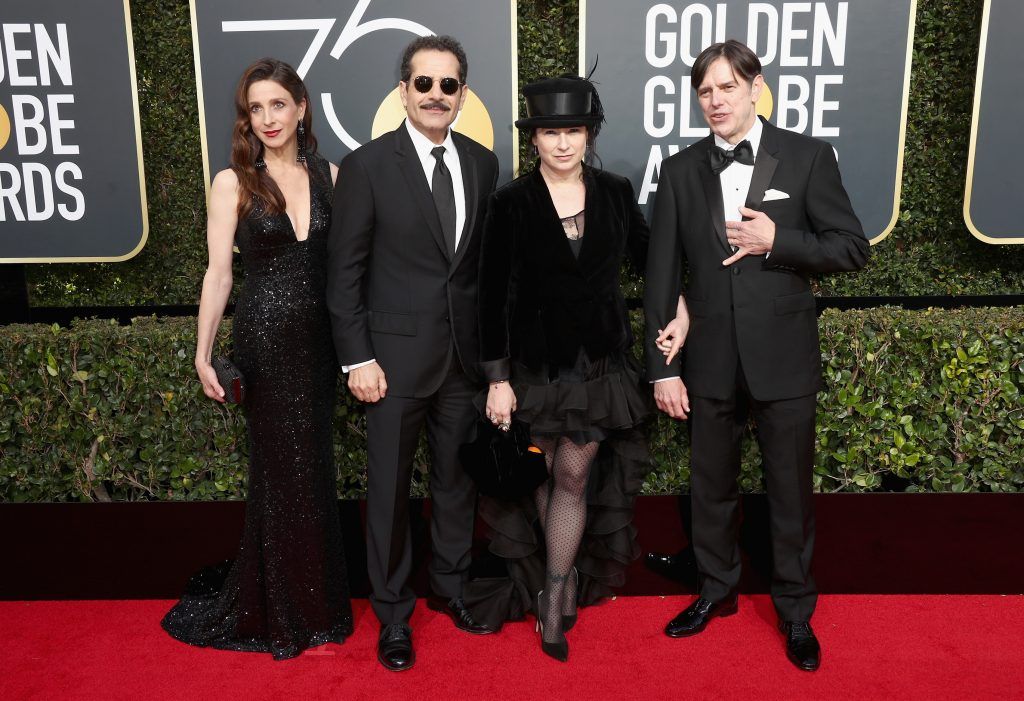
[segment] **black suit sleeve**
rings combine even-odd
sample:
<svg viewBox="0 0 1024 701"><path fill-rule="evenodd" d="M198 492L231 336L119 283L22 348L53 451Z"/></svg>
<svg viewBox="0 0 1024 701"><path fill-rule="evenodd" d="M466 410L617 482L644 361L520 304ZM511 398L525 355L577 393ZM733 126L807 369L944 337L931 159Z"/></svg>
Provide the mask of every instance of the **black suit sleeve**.
<svg viewBox="0 0 1024 701"><path fill-rule="evenodd" d="M654 207L647 261L644 300L645 322L644 354L647 361L648 380L654 380L681 375L680 359L678 355L670 365L665 365L663 357L656 351L655 342L660 330L675 317L678 298L681 292L681 276L683 256L679 226L677 193L671 180L669 163L663 162Z"/></svg>
<svg viewBox="0 0 1024 701"><path fill-rule="evenodd" d="M806 214L811 226L811 232L777 227L772 251L767 263L771 265L788 266L811 273L824 273L859 270L865 265L870 255L870 247L844 187L832 147L822 142L811 165L806 194Z"/></svg>
<svg viewBox="0 0 1024 701"><path fill-rule="evenodd" d="M625 200L624 204L629 217L627 237L628 256L634 270L639 274L643 274L646 266L650 241L650 230L644 217L636 201L635 194L630 182L626 179L623 196Z"/></svg>
<svg viewBox="0 0 1024 701"><path fill-rule="evenodd" d="M505 380L510 378L509 329L510 291L514 283L512 278L513 234L510 219L499 197L492 194L489 201L483 225L479 266L479 293L478 306L481 352L480 369L487 381Z"/></svg>
<svg viewBox="0 0 1024 701"><path fill-rule="evenodd" d="M352 365L375 358L370 336L364 290L364 279L367 273L374 229L374 200L370 180L356 154L349 154L340 165L333 198L332 221L327 243L327 303L332 319L333 336L339 364Z"/></svg>

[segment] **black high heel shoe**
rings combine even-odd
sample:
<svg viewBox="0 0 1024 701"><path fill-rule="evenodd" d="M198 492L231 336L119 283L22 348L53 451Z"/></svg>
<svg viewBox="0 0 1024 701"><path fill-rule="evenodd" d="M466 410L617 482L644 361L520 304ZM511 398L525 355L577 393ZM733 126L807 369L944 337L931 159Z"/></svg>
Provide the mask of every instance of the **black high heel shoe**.
<svg viewBox="0 0 1024 701"><path fill-rule="evenodd" d="M543 639L544 629L543 619L546 612L546 606L542 607L544 590L538 591L535 611L537 615L536 630L541 634L541 648L544 653L553 658L562 662L566 662L568 657L568 644L563 632L561 641L551 642L547 642Z"/></svg>
<svg viewBox="0 0 1024 701"><path fill-rule="evenodd" d="M568 615L563 613L562 618L562 623L563 633L567 632L573 628L577 621L578 617L576 610L577 601L573 600L573 607L574 613ZM576 583L575 590L577 600L579 595L579 575L578 571L574 566L573 571Z"/></svg>

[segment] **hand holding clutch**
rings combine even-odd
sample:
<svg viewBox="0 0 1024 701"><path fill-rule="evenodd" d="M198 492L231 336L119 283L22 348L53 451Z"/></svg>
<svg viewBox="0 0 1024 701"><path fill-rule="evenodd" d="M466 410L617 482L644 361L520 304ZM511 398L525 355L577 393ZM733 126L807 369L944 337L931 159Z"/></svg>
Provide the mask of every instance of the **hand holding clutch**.
<svg viewBox="0 0 1024 701"><path fill-rule="evenodd" d="M547 468L544 453L530 441L529 427L521 421L512 421L509 430L500 429L487 420L481 419L476 423L476 435L473 440L460 446L459 457L464 470L474 479L481 493L499 498L516 498L532 494L534 490L548 478Z"/></svg>
<svg viewBox="0 0 1024 701"><path fill-rule="evenodd" d="M213 359L212 363L218 382L224 390L224 401L240 405L244 400L246 386L244 378L236 366L227 358L223 356L218 356Z"/></svg>

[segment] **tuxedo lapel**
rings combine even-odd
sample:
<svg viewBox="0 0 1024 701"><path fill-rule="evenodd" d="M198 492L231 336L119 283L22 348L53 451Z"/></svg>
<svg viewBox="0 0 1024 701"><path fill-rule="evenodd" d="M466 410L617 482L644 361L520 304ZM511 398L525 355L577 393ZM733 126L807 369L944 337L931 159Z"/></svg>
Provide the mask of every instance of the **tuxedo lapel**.
<svg viewBox="0 0 1024 701"><path fill-rule="evenodd" d="M745 205L749 209L760 209L765 193L769 186L779 162L777 158L778 146L775 138L774 127L766 122L764 122L759 148L755 158L755 163Z"/></svg>
<svg viewBox="0 0 1024 701"><path fill-rule="evenodd" d="M465 222L452 263L452 268L457 267L468 248L469 240L476 230L475 223L477 214L480 190L477 165L465 144L459 136L453 132L452 136L458 155L462 177L465 201Z"/></svg>
<svg viewBox="0 0 1024 701"><path fill-rule="evenodd" d="M407 183L409 191L442 254L448 259L447 250L435 204L424 174L423 168L404 123L395 131L396 139L395 153L403 176Z"/></svg>
<svg viewBox="0 0 1024 701"><path fill-rule="evenodd" d="M711 170L709 161L705 154L700 163L700 175L710 214L717 236L725 251L731 255L732 251L727 238L725 226L724 205L719 176ZM713 136L708 140L705 152L714 144Z"/></svg>

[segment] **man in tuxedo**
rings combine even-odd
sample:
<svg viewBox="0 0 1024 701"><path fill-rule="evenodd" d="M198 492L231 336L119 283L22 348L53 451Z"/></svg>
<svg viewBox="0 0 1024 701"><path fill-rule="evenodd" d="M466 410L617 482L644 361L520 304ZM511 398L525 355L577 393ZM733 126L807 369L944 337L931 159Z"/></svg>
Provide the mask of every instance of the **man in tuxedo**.
<svg viewBox="0 0 1024 701"><path fill-rule="evenodd" d="M466 440L475 415L471 399L478 389L474 367L478 357L476 296L479 242L485 204L497 181L498 163L492 151L450 129L467 97L467 60L461 45L449 36L429 36L415 39L403 53L399 91L408 116L403 124L347 155L339 167L329 240L327 297L337 354L353 395L366 404L368 448L367 523L368 570L372 588L371 603L381 625L377 658L390 671L408 670L415 662L409 619L416 603L409 581L412 565L408 503L413 457L425 424L431 456L431 607L448 615L459 629L478 634L493 632L475 621L462 601L462 584L467 579L475 514L475 488L457 460L457 447Z"/></svg>
<svg viewBox="0 0 1024 701"><path fill-rule="evenodd" d="M812 672L820 663L820 647L809 623L818 597L811 572L814 531L812 492L816 396L822 385L815 302L808 280L809 274L859 270L869 258L869 245L843 186L833 149L825 142L779 129L756 116L755 106L763 87L760 62L748 47L734 40L712 45L698 56L690 76L711 135L662 162L652 224L645 297L648 351L658 348L670 356L648 352L648 369L658 407L674 419L690 419L692 538L701 581L698 598L665 627L669 637L699 634L713 618L736 612L740 567L738 547L740 438L749 416L753 417L762 457L769 502L773 557L772 596L791 662ZM670 326L682 287L684 264L689 275L684 292L687 311ZM685 358L673 357L679 345Z"/></svg>

